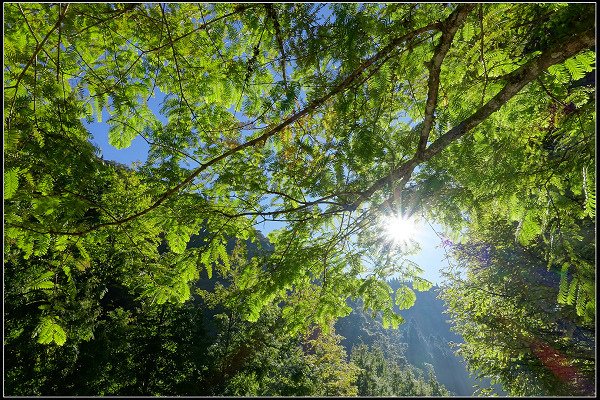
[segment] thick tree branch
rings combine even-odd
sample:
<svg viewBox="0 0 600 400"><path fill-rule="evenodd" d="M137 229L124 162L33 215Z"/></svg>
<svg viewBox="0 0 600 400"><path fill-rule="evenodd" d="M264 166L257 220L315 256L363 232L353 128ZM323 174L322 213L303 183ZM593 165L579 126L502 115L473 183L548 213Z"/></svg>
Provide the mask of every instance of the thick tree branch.
<svg viewBox="0 0 600 400"><path fill-rule="evenodd" d="M593 45L595 41L595 34L593 29L589 29L566 39L547 50L537 57L522 66L509 75L509 79L503 89L469 117L441 136L426 149L421 157L416 156L406 161L393 170L390 174L379 179L370 187L361 194L360 198L352 205L353 209L369 198L378 190L385 186L388 182L403 179L407 180L415 167L438 154L454 142L476 127L513 97L530 82L536 79L540 74L551 66L560 63Z"/></svg>
<svg viewBox="0 0 600 400"><path fill-rule="evenodd" d="M514 96L527 84L537 78L540 74L551 66L560 63L595 44L595 36L593 28L571 37L549 49L536 58L530 61L516 70L503 89L470 117L443 135L428 148L425 153L427 160L437 154L447 147L450 143L459 138L477 126Z"/></svg>
<svg viewBox="0 0 600 400"><path fill-rule="evenodd" d="M425 116L420 136L418 148L418 155L421 156L425 150L429 136L434 120L434 114L437 102L439 89L441 66L444 59L449 50L454 37L456 33L466 18L469 12L474 8L475 4L464 4L457 7L443 24L442 35L439 43L435 50L429 65L430 71L428 83L428 96L425 111Z"/></svg>
<svg viewBox="0 0 600 400"><path fill-rule="evenodd" d="M590 29L567 39L548 50L510 74L510 78L502 90L468 118L441 136L420 155L418 154L401 164L388 175L381 178L363 192L355 202L341 207L340 212L354 209L391 181L400 180L404 182L408 181L415 167L435 156L461 137L477 126L520 91L528 83L535 79L550 66L561 62L594 44L595 40L594 31ZM221 154L203 163L181 182L163 193L153 204L145 209L120 220L96 225L80 232L54 232L62 234L82 235L103 227L123 224L146 214L159 206L192 182L202 172L226 158L244 149L262 143L302 117L314 111L332 97L350 87L359 76L369 67L379 60L385 59L394 48L403 42L409 40L426 31L440 28L440 23L433 23L395 39L382 50L364 62L352 73L325 95L313 101L305 108L287 118L276 126L269 128L261 135ZM297 209L276 211L268 214L274 215L298 210L308 206L320 203L323 199L305 203Z"/></svg>

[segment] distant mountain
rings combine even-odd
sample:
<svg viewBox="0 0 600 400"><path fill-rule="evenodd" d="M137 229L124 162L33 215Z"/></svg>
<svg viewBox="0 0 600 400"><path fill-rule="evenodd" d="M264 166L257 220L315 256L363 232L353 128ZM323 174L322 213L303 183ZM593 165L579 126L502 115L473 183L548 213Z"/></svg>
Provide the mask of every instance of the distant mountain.
<svg viewBox="0 0 600 400"><path fill-rule="evenodd" d="M450 330L451 325L447 321L448 317L444 313L445 307L443 301L437 298L439 287L435 286L430 290L425 292L415 292L417 297L415 305L411 308L400 312L406 321L396 330L384 329L380 323L367 313L363 312L358 304L352 304L354 311L348 316L338 321L336 325L336 332L346 338L342 342L349 353L353 346L362 343L372 345L376 339L381 338L390 345L398 348L408 362L417 367L426 370L425 364L432 364L438 381L456 396L472 396L475 390L473 385L486 386L491 385L488 379L481 381L471 376L467 370L464 359L454 354L454 350L449 343L462 343L462 337ZM389 283L395 291L402 284L396 280ZM499 394L503 393L498 389Z"/></svg>

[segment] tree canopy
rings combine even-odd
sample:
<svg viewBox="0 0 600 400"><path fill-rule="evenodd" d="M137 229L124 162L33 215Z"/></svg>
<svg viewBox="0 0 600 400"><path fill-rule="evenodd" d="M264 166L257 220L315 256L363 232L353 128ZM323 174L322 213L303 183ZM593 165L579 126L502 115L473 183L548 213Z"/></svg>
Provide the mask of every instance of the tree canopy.
<svg viewBox="0 0 600 400"><path fill-rule="evenodd" d="M4 8L4 194L5 345L31 346L38 352L93 341L111 311L104 299L115 287L132 297L140 308L178 307L193 297L198 280L225 278L229 283L219 301L250 325L276 306L278 326L291 336L319 327L326 332L334 319L349 314L348 298L361 298L366 309L381 313L385 326L395 327L403 321L393 304L410 307L415 296L408 284L393 292L385 280L393 275L419 289L429 288L418 267L405 261L407 250L382 234L382 221L394 215L422 215L441 223L468 247L482 241L503 249L488 272L468 275L448 301L461 322L476 323L467 303L481 301L477 289L503 287L508 317L523 338L547 322L541 317L523 318L528 300L513 293L519 284L523 295L540 284L527 279L534 268L560 272L560 279L532 307L547 301L567 310L570 323L593 330L595 319L595 267L593 263L595 219L595 88L588 83L595 70L594 4L354 4L350 3L226 4L5 3ZM139 136L150 146L146 163L128 168L102 159L91 142L86 122L108 123L110 145L124 150ZM284 223L264 240L256 226L266 221ZM543 261L512 262L531 251ZM190 246L191 236L203 234L200 245ZM558 391L548 384L539 390L545 394ZM559 346L557 337L538 346ZM152 106L153 98L160 99L160 109Z"/></svg>

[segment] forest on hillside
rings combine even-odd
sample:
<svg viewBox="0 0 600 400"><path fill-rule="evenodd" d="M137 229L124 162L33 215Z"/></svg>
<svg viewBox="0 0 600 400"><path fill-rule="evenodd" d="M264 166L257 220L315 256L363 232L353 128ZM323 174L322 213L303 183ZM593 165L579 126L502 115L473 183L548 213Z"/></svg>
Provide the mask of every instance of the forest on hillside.
<svg viewBox="0 0 600 400"><path fill-rule="evenodd" d="M461 359L480 384L474 395L549 396L596 396L595 198L596 180L595 3L3 3L4 55L3 196L4 396L452 396L462 384L443 371ZM423 277L425 267L409 259L420 248L413 224L417 219L443 227L438 239L449 261L439 288ZM93 123L107 126L109 148L127 153L135 140L146 145L143 161L126 165L106 159L94 142Z"/></svg>

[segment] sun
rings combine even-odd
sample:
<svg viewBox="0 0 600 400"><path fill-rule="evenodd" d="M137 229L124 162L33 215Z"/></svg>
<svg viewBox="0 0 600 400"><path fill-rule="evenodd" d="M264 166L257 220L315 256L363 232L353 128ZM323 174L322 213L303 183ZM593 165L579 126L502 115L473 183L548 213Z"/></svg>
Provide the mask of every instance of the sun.
<svg viewBox="0 0 600 400"><path fill-rule="evenodd" d="M412 240L416 241L419 231L416 221L414 219L400 215L391 215L383 218L382 224L384 233L388 240L392 241L395 245L406 245Z"/></svg>

